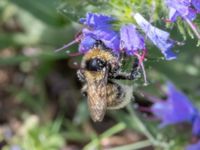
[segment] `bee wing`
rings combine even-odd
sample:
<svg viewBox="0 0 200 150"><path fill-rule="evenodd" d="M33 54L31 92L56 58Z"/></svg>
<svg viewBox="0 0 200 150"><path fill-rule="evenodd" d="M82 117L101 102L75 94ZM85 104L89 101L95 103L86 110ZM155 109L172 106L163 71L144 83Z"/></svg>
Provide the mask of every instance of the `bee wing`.
<svg viewBox="0 0 200 150"><path fill-rule="evenodd" d="M95 122L98 121L102 121L106 111L107 105L106 84L107 86L107 73L105 72L102 79L98 80L95 80L88 82L88 104L91 116L91 117Z"/></svg>

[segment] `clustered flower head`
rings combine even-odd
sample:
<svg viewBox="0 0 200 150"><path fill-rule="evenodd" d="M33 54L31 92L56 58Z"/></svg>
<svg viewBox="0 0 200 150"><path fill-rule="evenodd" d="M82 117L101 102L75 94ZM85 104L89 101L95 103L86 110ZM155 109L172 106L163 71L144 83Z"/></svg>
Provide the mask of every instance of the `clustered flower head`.
<svg viewBox="0 0 200 150"><path fill-rule="evenodd" d="M76 37L75 40L61 48L55 51L59 51L68 47L75 43L79 42L79 52L83 54L91 50L94 45L97 41L101 41L108 48L117 56L120 56L121 53L125 53L129 56L133 56L137 57L143 73L145 84L147 84L146 75L143 63L147 50L145 44L145 40L144 35L150 39L154 45L158 47L161 51L167 60L171 60L176 58L176 56L171 50L174 44L169 37L169 33L155 27L148 22L143 16L138 13L135 14L134 17L138 25L142 30L143 34L138 31L136 25L130 23L122 25L119 31L113 29L113 22L118 20L113 17L101 14L93 13L87 13L86 18L81 18L80 23L84 25L80 35Z"/></svg>
<svg viewBox="0 0 200 150"><path fill-rule="evenodd" d="M91 49L94 44L96 40L102 41L106 47L110 49L112 52L118 56L122 53L125 53L130 56L136 56L138 59L143 72L145 84L147 84L146 77L145 68L144 70L143 62L146 52L145 40L144 36L140 33L135 25L130 23L128 24L122 25L119 31L114 30L112 23L117 20L112 17L100 14L92 13L88 13L85 18L81 18L80 21L85 26L82 30L82 35L80 41L79 48L79 52L85 53ZM139 26L143 31L144 35L146 35L161 51L164 55L167 60L171 60L176 58L176 56L171 50L174 44L169 37L169 33L157 28L152 25L146 20L145 20L143 16L138 13L134 17L136 21Z"/></svg>
<svg viewBox="0 0 200 150"><path fill-rule="evenodd" d="M146 35L152 42L155 45L159 48L164 55L167 60L175 59L176 57L174 53L171 50L174 44L172 40L169 37L169 33L157 28L152 25L146 20L145 20L143 16L138 13L135 14L134 17L138 25L142 30L143 34L138 31L136 25L130 23L122 25L119 31L114 30L112 23L118 20L113 17L101 14L93 13L87 13L86 18L81 18L80 21L84 26L80 35L72 42L57 50L58 51L66 48L75 43L79 42L79 53L85 53L92 48L96 41L99 40L103 42L105 46L111 50L114 54L119 55L124 52L130 56L141 56L142 61L145 53L146 53L145 39Z"/></svg>
<svg viewBox="0 0 200 150"><path fill-rule="evenodd" d="M88 51L92 46L94 44L95 40L100 40L109 48L116 54L118 55L123 52L124 52L128 55L134 55L139 53L140 52L146 52L145 42L145 38L144 37L137 29L136 25L132 24L130 24L122 25L119 31L116 31L113 29L112 22L117 20L113 18L112 17L100 14L90 13L88 13L85 18L80 19L80 22L86 26L82 30L82 35L81 42L79 47L79 51L84 53ZM169 33L166 32L153 26L138 13L135 15L135 19L139 26L143 31L145 36L146 34L150 40L159 48L164 55L167 60L173 59L176 58L175 54L171 51L171 47L173 47L173 43L171 39L169 37ZM91 39L89 40L84 40L86 39Z"/></svg>
<svg viewBox="0 0 200 150"><path fill-rule="evenodd" d="M162 121L161 122L160 127L165 127L169 125L174 125L180 123L187 122L191 124L192 126L192 134L195 136L200 136L200 113L195 106L194 106L186 95L177 89L176 88L171 82L168 82L167 85L167 99L165 100L156 100L154 104L153 104L151 108L151 112L158 118ZM195 147L200 147L200 143L199 143L192 145L188 146L187 150L198 150L200 149L195 149Z"/></svg>
<svg viewBox="0 0 200 150"><path fill-rule="evenodd" d="M85 27L87 28L83 28L82 33L83 37L82 37L81 41L85 41L85 38L89 37L95 40L99 40L103 42L107 48L110 48L113 53L118 55L122 52L124 52L128 55L132 55L140 49L145 49L145 47L144 38L137 32L136 27L132 24L127 25L123 25L120 30L120 33L118 30L118 32L114 30L111 23L115 20L115 19L105 15L99 14L88 13L85 18L80 19L80 22L87 26ZM81 49L78 50L81 52L86 52L91 49L90 48L85 51ZM86 47L84 43L80 43L81 48L82 47Z"/></svg>

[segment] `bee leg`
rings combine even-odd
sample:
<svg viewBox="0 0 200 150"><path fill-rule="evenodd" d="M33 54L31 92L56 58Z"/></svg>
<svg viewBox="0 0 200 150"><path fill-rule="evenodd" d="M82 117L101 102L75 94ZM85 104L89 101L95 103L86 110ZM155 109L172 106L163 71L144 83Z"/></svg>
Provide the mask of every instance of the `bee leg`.
<svg viewBox="0 0 200 150"><path fill-rule="evenodd" d="M82 87L81 92L81 94L85 97L87 97L87 88L88 88L86 84Z"/></svg>
<svg viewBox="0 0 200 150"><path fill-rule="evenodd" d="M111 79L126 80L134 80L138 78L139 77L140 77L139 67L139 63L138 60L135 60L134 65L133 63L132 69L130 73L123 72L119 72L112 74L109 75L110 80Z"/></svg>
<svg viewBox="0 0 200 150"><path fill-rule="evenodd" d="M137 59L136 58L133 64L132 69L130 74L130 78L133 80L139 77L140 77L141 73L140 75L139 68L139 60Z"/></svg>
<svg viewBox="0 0 200 150"><path fill-rule="evenodd" d="M81 82L85 82L85 77L83 73L83 70L79 69L77 72L77 76L78 78Z"/></svg>

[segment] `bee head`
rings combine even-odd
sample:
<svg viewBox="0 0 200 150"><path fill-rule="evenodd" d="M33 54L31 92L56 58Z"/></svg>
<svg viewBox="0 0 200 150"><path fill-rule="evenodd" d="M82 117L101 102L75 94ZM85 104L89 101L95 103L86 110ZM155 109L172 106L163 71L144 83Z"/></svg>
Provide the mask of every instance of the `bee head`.
<svg viewBox="0 0 200 150"><path fill-rule="evenodd" d="M84 68L89 71L96 72L100 72L105 70L103 69L114 70L114 68L118 68L116 67L119 61L117 57L112 54L111 52L101 48L97 47L92 49L85 54L82 60L82 68Z"/></svg>
<svg viewBox="0 0 200 150"><path fill-rule="evenodd" d="M103 60L97 57L96 58L90 59L86 61L86 65L85 68L89 71L102 71L105 67L106 69L107 65L106 61Z"/></svg>

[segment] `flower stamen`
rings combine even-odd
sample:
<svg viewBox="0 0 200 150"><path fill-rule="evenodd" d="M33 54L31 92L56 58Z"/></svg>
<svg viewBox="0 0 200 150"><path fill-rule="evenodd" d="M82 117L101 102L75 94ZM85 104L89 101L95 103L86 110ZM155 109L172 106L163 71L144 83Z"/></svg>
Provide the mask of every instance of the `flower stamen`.
<svg viewBox="0 0 200 150"><path fill-rule="evenodd" d="M56 49L55 52L59 52L75 44L80 42L82 37L82 34L80 34L74 39L76 40L74 40L60 48Z"/></svg>
<svg viewBox="0 0 200 150"><path fill-rule="evenodd" d="M141 56L136 52L134 54L137 58L139 60L139 64L141 68L143 75L144 81L144 85L147 86L148 85L148 81L147 80L145 68L143 62L143 57Z"/></svg>

